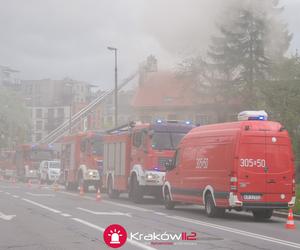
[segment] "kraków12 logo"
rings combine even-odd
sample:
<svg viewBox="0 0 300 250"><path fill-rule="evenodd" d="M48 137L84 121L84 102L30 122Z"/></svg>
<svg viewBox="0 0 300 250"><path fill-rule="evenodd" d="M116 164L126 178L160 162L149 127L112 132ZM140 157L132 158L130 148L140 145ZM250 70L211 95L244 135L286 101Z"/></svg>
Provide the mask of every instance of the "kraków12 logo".
<svg viewBox="0 0 300 250"><path fill-rule="evenodd" d="M116 224L112 224L107 227L103 233L103 237L104 241L109 247L114 248L118 248L125 244L127 237L127 233L125 229L120 225Z"/></svg>

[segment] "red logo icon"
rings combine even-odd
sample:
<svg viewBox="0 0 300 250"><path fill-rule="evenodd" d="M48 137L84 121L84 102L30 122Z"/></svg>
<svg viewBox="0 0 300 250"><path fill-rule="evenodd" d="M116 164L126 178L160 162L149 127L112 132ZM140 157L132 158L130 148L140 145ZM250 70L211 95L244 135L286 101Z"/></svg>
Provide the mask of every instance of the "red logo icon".
<svg viewBox="0 0 300 250"><path fill-rule="evenodd" d="M118 248L125 244L127 237L127 233L125 229L120 225L116 224L112 224L107 227L103 233L103 238L105 242L109 247L114 248Z"/></svg>

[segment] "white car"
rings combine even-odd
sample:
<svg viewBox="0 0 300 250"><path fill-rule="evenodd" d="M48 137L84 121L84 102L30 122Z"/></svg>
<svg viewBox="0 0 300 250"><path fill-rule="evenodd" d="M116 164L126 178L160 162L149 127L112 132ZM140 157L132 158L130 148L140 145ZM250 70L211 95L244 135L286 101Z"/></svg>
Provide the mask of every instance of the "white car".
<svg viewBox="0 0 300 250"><path fill-rule="evenodd" d="M61 167L61 165L59 160L54 160L52 161L43 161L40 163L40 167L39 171L40 173L40 179L41 183L45 183L50 184L56 181L58 181L61 173L60 165Z"/></svg>

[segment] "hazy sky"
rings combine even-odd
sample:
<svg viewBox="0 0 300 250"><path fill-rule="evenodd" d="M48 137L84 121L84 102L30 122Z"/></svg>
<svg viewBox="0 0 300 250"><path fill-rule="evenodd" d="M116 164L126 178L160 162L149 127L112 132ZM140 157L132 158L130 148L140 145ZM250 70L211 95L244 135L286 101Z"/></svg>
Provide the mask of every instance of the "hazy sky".
<svg viewBox="0 0 300 250"><path fill-rule="evenodd" d="M147 55L152 54L158 58L159 68L173 68L183 55L198 53L204 51L214 30L214 23L225 5L229 0L0 0L0 65L6 65L21 71L20 78L25 79L37 79L46 78L59 79L67 77L100 85L104 88L110 88L113 84L113 53L107 50L106 46L116 46L119 50L119 79L125 78L137 69L138 65ZM300 26L300 0L282 0L281 4L286 6L282 17L288 23L290 31L295 34L290 51L300 47Z"/></svg>

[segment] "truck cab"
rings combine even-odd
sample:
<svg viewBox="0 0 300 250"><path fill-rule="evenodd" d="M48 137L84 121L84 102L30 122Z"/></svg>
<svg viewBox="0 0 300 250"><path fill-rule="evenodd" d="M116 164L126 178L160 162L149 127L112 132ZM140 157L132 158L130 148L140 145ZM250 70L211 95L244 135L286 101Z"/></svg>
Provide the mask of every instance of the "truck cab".
<svg viewBox="0 0 300 250"><path fill-rule="evenodd" d="M100 132L92 131L88 131L64 137L62 141L62 146L61 159L62 165L63 181L67 189L76 190L80 186L82 186L85 192L88 191L90 186L92 186L97 189L99 188L101 179L101 175L103 170L103 134Z"/></svg>
<svg viewBox="0 0 300 250"><path fill-rule="evenodd" d="M52 160L54 157L54 151L49 145L27 144L21 144L23 145L18 145L16 151L16 165L17 175L20 180L27 181L30 179L37 179L39 176L39 168L41 161L46 160Z"/></svg>
<svg viewBox="0 0 300 250"><path fill-rule="evenodd" d="M106 136L104 151L104 166L106 178L105 182L108 192L111 197L115 197L122 192L128 192L130 199L135 202L140 202L145 195L149 195L161 199L162 197L162 187L165 174L165 162L169 161L173 157L177 145L183 136L194 127L189 122L171 121L165 121L159 120L153 123L144 123L138 122L134 123L125 131L116 131L114 134ZM119 163L124 161L124 165Z"/></svg>

